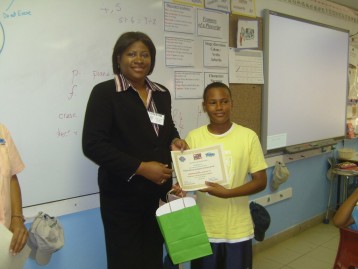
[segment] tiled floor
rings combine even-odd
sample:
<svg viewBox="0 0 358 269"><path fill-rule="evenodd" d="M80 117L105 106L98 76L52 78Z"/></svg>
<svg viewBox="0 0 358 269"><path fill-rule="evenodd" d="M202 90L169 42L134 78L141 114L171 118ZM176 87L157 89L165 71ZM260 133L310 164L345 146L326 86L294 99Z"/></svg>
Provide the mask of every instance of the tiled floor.
<svg viewBox="0 0 358 269"><path fill-rule="evenodd" d="M253 264L253 269L331 269L333 266L339 242L339 229L333 226L330 221L330 224L319 224L310 228L303 232L254 255Z"/></svg>

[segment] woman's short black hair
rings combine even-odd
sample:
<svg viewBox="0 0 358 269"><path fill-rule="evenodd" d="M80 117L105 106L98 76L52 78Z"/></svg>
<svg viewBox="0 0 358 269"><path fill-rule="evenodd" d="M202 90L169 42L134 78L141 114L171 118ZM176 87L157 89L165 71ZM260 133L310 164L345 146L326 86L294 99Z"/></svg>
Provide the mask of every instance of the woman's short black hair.
<svg viewBox="0 0 358 269"><path fill-rule="evenodd" d="M144 33L140 32L126 32L121 35L118 39L114 47L112 57L112 65L114 74L119 74L120 70L118 64L117 57L119 56L121 57L125 50L134 43L138 41L140 41L148 47L150 53L151 59L151 64L148 76L150 74L151 74L155 66L156 50L154 43L152 41L149 36Z"/></svg>
<svg viewBox="0 0 358 269"><path fill-rule="evenodd" d="M229 93L230 98L232 97L230 88L225 84L221 82L213 82L209 84L205 87L203 94L203 100L205 101L206 96L208 91L213 88L223 88L227 89L227 90Z"/></svg>

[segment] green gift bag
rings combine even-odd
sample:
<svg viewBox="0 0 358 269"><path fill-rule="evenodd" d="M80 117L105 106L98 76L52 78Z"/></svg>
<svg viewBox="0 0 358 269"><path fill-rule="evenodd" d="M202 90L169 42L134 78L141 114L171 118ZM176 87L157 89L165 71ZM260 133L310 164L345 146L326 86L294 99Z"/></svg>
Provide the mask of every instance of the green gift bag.
<svg viewBox="0 0 358 269"><path fill-rule="evenodd" d="M198 258L212 254L212 250L208 238L201 216L199 209L193 197L185 197L170 202L163 205L157 209L156 216L162 235L163 235L168 253L173 263L177 264L189 261Z"/></svg>

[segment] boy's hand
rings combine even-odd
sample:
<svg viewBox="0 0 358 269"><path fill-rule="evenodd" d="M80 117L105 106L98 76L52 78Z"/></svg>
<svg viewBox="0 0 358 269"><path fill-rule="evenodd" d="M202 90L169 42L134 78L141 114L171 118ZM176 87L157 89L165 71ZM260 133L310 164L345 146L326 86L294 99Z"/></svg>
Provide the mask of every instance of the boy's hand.
<svg viewBox="0 0 358 269"><path fill-rule="evenodd" d="M229 190L219 184L211 182L206 181L205 184L209 187L200 190L201 192L205 192L210 194L211 195L222 198L229 198Z"/></svg>

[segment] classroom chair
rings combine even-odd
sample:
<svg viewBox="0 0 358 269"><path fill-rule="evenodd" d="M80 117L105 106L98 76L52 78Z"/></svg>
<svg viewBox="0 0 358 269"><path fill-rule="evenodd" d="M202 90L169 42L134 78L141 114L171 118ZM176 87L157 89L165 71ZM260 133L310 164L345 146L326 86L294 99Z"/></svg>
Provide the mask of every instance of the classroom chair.
<svg viewBox="0 0 358 269"><path fill-rule="evenodd" d="M328 162L330 166L327 172L327 178L329 182L329 193L328 202L326 210L326 214L325 218L323 222L326 224L330 223L329 222L329 213L332 209L331 200L332 200L333 190L333 186L334 182L332 182L336 179L336 175L334 172L334 168L336 164L336 159L333 157L329 157L328 160Z"/></svg>
<svg viewBox="0 0 358 269"><path fill-rule="evenodd" d="M329 182L329 195L328 200L325 217L322 223L329 224L329 215L330 211L336 211L340 204L347 199L348 195L348 190L349 182L353 180L358 176L357 172L348 171L344 171L336 168L337 160L333 157L329 157L328 160L330 166L327 172L327 178ZM336 196L337 201L333 203L332 202L333 195L335 183L337 183L336 188L337 186L337 198Z"/></svg>
<svg viewBox="0 0 358 269"><path fill-rule="evenodd" d="M357 268L358 266L358 231L356 231L346 228L340 228L340 239L336 257L333 269L346 269Z"/></svg>

